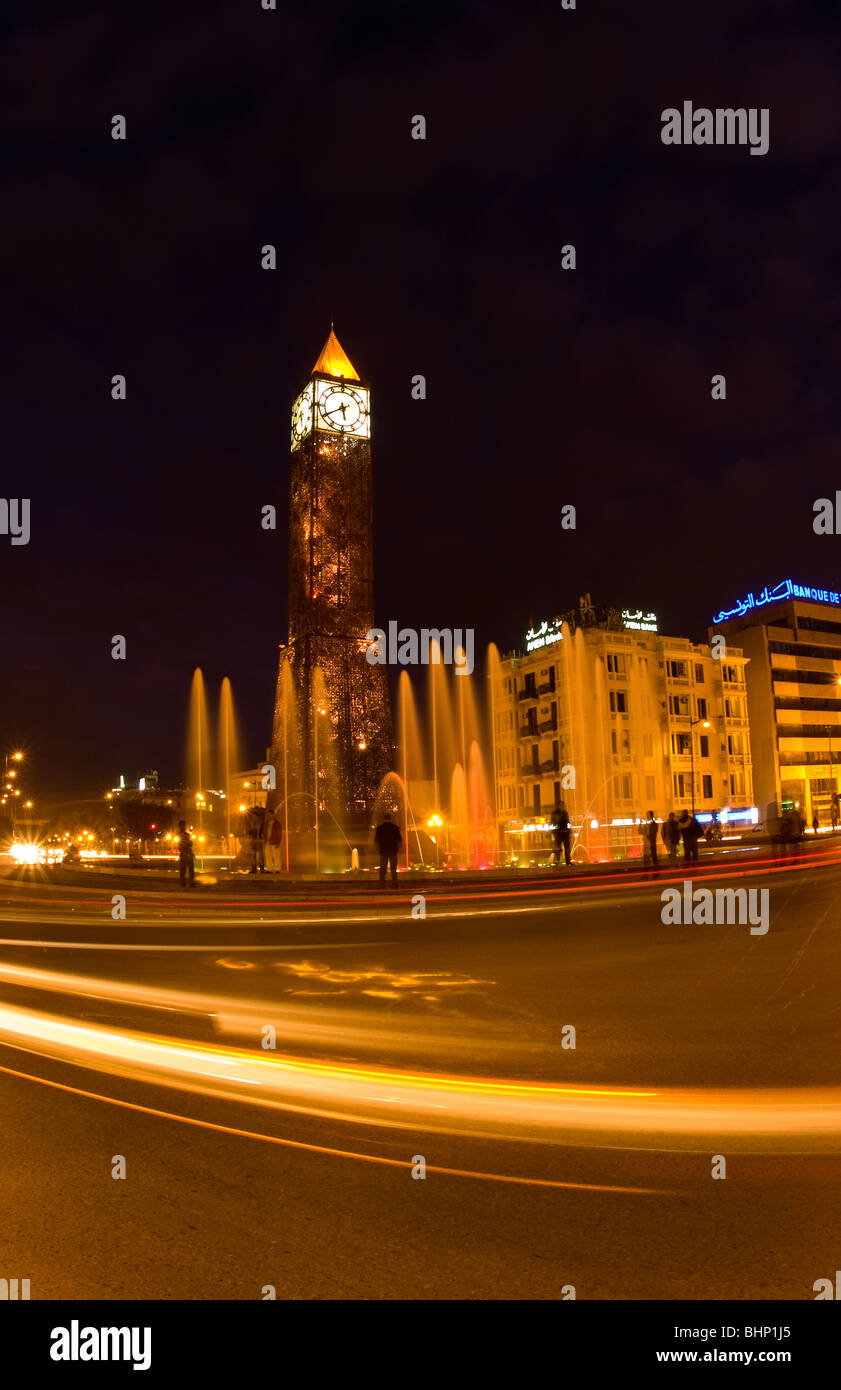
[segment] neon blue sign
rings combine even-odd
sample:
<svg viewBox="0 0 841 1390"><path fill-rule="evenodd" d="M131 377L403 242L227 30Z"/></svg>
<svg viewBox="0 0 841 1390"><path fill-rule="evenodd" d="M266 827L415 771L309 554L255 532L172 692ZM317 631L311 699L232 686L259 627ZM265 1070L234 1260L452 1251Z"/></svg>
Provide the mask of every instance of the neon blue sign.
<svg viewBox="0 0 841 1390"><path fill-rule="evenodd" d="M771 590L766 587L756 596L752 591L731 610L723 610L712 619L714 626L731 618L745 616L751 609L773 603L781 602L791 598L825 603L836 606L841 605L841 593L797 584L789 579L781 582Z"/></svg>

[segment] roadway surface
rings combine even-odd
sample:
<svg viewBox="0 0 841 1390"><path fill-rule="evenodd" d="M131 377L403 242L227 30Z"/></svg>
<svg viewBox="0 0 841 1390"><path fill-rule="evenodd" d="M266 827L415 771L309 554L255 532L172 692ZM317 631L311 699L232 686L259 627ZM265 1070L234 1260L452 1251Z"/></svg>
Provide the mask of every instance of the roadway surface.
<svg viewBox="0 0 841 1390"><path fill-rule="evenodd" d="M754 936L748 924L666 926L661 919L661 891L685 880L681 862L653 872L545 874L525 883L407 885L381 892L366 884L281 891L260 882L182 894L91 874L70 879L33 870L0 877L0 1088L4 1144L0 1274L31 1280L32 1298L258 1299L267 1284L282 1298L559 1298L567 1285L585 1299L813 1299L813 1283L838 1268L841 1164L839 857L832 845L788 861L760 855L690 866L695 886L768 889L770 930ZM115 891L126 895L126 920L111 919ZM726 1180L711 1178L713 1155L726 1157ZM111 1178L116 1154L125 1157L126 1180ZM411 915L417 892L425 894L426 918ZM412 1177L422 1155L427 1177Z"/></svg>

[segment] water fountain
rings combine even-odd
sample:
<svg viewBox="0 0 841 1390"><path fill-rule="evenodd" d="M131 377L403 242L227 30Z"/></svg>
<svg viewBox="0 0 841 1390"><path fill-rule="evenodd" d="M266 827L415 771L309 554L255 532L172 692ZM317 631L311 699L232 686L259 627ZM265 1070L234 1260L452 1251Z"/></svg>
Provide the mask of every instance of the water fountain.
<svg viewBox="0 0 841 1390"><path fill-rule="evenodd" d="M276 784L266 801L282 822L284 870L342 871L350 868L354 850L365 869L376 865L372 830L388 809L397 817L402 833L401 868L416 866L480 869L504 863L508 854L495 809L495 772L497 765L497 701L503 668L497 647L488 647L486 672L469 673L434 659L439 654L433 642L428 665L399 673L395 705L397 740L392 769L384 778L366 825L355 822L352 830L336 815L339 793L334 737L335 718L325 677L319 666L313 672L310 710L301 712L292 668L282 664L275 727ZM551 659L557 668L557 685L540 689L557 707L556 773L574 829L573 857L586 860L608 859L617 853L640 853L636 817L670 804L669 765L658 701L656 662L628 645L620 683L629 690L628 717L614 722L607 716L614 677L578 627L573 632L565 622ZM240 757L230 680L222 681L217 747L211 742L202 672L197 668L191 686L187 776L202 826L206 815L208 784L214 767L227 794ZM614 809L626 776L636 798L625 819ZM228 804L225 817L228 842L235 833ZM306 767L303 735L308 725L310 754ZM538 822L552 810L545 805L533 810ZM511 818L523 818L522 801Z"/></svg>
<svg viewBox="0 0 841 1390"><path fill-rule="evenodd" d="M233 697L230 679L226 676L222 682L220 694L219 733L219 758L218 785L224 789L226 838L229 854L231 843L231 774L241 768L240 754L233 703Z"/></svg>

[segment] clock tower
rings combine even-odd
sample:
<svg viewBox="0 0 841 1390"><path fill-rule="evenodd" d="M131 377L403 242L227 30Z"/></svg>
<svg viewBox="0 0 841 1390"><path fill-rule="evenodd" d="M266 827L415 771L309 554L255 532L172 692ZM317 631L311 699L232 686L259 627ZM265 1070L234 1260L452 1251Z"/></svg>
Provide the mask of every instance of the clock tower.
<svg viewBox="0 0 841 1390"><path fill-rule="evenodd" d="M287 770L287 801L290 791L288 768L294 760L298 807L289 806L290 822L303 828L312 821L314 790L318 786L319 811L328 811L340 821L363 817L371 808L383 777L392 767L391 719L385 667L367 662L367 634L373 626L373 533L370 388L361 378L341 346L332 328L307 382L292 407L289 510L288 643L281 651L273 736L273 759L278 770L278 789L282 762ZM290 723L289 700L294 697L294 721ZM295 728L294 749L290 749L289 728Z"/></svg>

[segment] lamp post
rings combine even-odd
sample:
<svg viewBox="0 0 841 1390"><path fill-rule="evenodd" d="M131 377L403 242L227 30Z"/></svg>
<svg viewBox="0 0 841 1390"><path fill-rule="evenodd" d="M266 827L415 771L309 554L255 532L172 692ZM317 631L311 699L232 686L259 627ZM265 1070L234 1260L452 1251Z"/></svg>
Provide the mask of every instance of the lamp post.
<svg viewBox="0 0 841 1390"><path fill-rule="evenodd" d="M698 719L692 720L690 717L690 742L691 764L691 793L692 815L694 819L695 813L695 792L694 769L694 735L692 731L699 723L702 727L709 728L711 723L705 719Z"/></svg>
<svg viewBox="0 0 841 1390"><path fill-rule="evenodd" d="M832 724L827 724L827 730L829 749L829 765L831 789L830 796L830 818L832 823L833 816L834 800L835 791L833 763L832 736ZM841 686L841 676L833 677L833 684Z"/></svg>
<svg viewBox="0 0 841 1390"><path fill-rule="evenodd" d="M10 778L16 776L16 770L9 771L9 764L10 760L20 763L23 759L23 752L17 751L11 754L5 752L4 759L4 786L6 794L12 793L11 800L12 840L14 841L16 830L15 801L14 797L19 794L19 789L13 789L9 784Z"/></svg>

